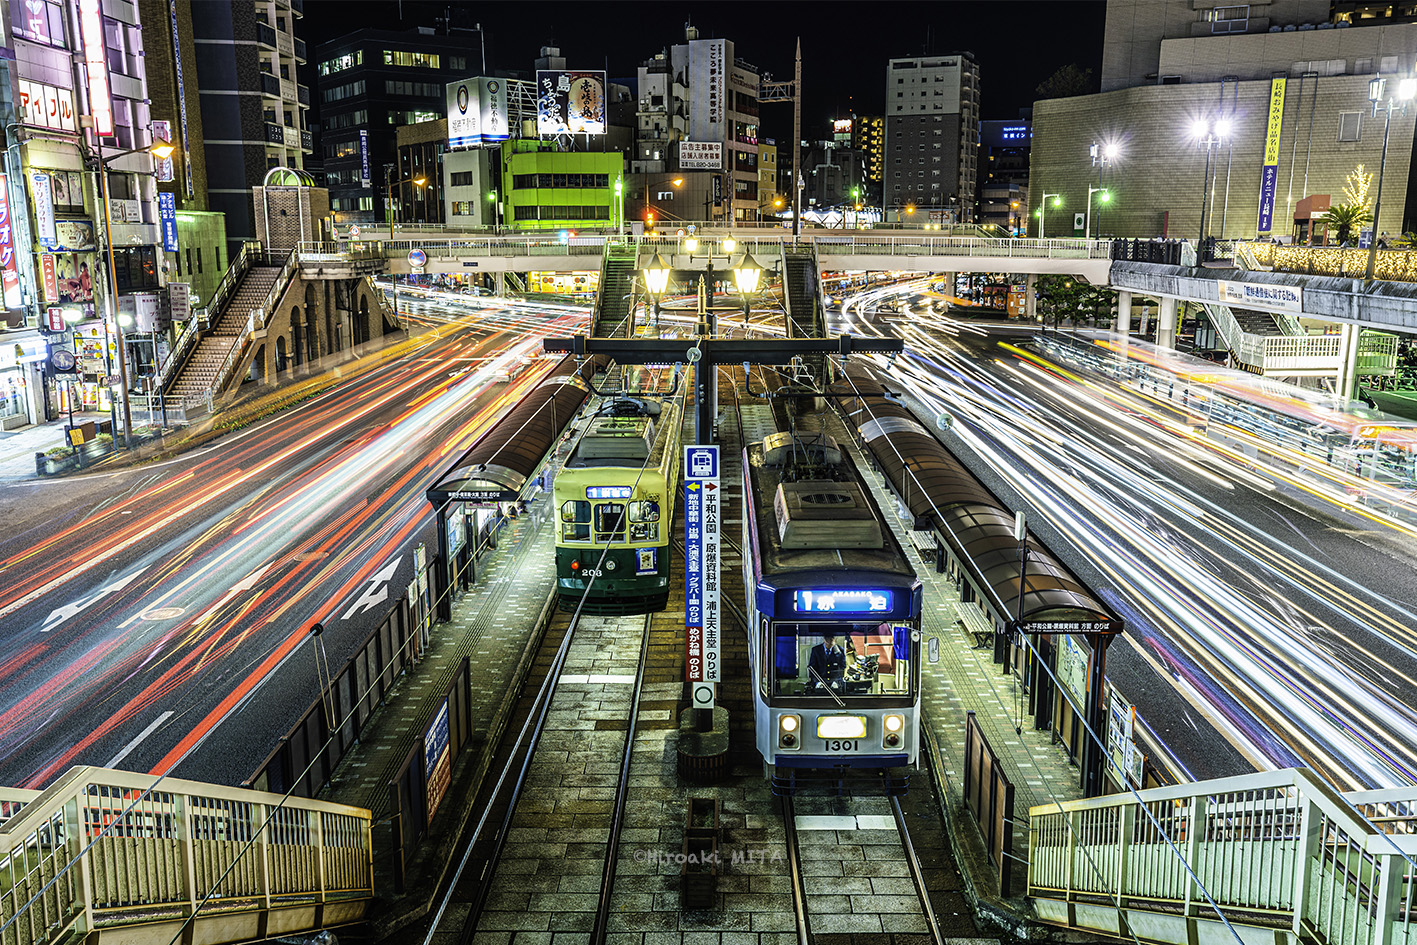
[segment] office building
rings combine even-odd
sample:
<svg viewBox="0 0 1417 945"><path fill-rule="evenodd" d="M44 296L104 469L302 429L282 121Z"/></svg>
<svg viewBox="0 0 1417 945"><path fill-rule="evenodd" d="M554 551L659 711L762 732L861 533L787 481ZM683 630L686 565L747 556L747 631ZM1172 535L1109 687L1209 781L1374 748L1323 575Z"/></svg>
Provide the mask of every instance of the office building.
<svg viewBox="0 0 1417 945"><path fill-rule="evenodd" d="M961 222L971 222L974 216L979 136L979 70L972 54L965 52L947 55L891 59L886 72L883 208L889 211L908 207L925 208Z"/></svg>
<svg viewBox="0 0 1417 945"><path fill-rule="evenodd" d="M1017 236L1029 235L1030 214L1028 188L1031 141L1031 119L1026 108L1019 118L1011 121L991 120L980 121L980 137L977 223L1002 226Z"/></svg>
<svg viewBox="0 0 1417 945"><path fill-rule="evenodd" d="M400 203L409 206L419 201L413 175L396 170L396 128L446 117L446 87L449 82L478 74L482 68L481 34L475 31L437 32L429 27L402 32L362 28L319 46L316 51L316 81L321 107L321 153L336 224L385 222Z"/></svg>
<svg viewBox="0 0 1417 945"><path fill-rule="evenodd" d="M1200 237L1203 203L1206 235L1222 238L1293 235L1295 209L1307 196L1328 195L1340 203L1346 178L1359 164L1384 176L1379 232L1397 233L1415 226L1409 183L1417 107L1373 116L1369 82L1380 75L1390 77L1386 92L1395 93L1398 78L1411 75L1417 55L1417 24L1394 4L1292 0L1232 6L1192 3L1188 0L1108 0L1100 93L1035 102L1030 180L1035 216L1044 209L1047 236L1080 234L1099 211L1096 188L1108 191L1103 232L1129 237ZM1276 135L1276 165L1265 171L1266 143ZM1062 208L1040 206L1042 192L1061 193ZM1092 146L1111 147L1115 156L1104 162L1092 158ZM1391 132L1386 162L1381 159L1385 127ZM1262 220L1262 195L1270 210Z"/></svg>
<svg viewBox="0 0 1417 945"><path fill-rule="evenodd" d="M659 206L667 219L755 220L759 209L758 136L759 69L736 58L732 40L699 38L698 29L687 26L685 42L658 53L639 67L636 143L631 168L638 207L631 215L642 219L650 206ZM667 177L684 181L682 187L655 189ZM672 195L668 202L657 197L660 192Z"/></svg>
<svg viewBox="0 0 1417 945"><path fill-rule="evenodd" d="M225 273L227 253L225 215L210 208L206 167L205 133L195 65L197 58L192 26L192 0L138 0L139 13L144 29L144 53L154 137L170 141L176 149L174 157L154 164L158 192L173 194L177 218L178 251L170 257L169 280L191 286L192 312L197 312L211 298Z"/></svg>
<svg viewBox="0 0 1417 945"><path fill-rule="evenodd" d="M298 82L297 67L306 61L306 43L296 35L303 16L303 0L234 0L230 2L195 2L189 4L195 63L184 63L184 86L188 71L194 71L200 94L205 171L208 181L209 209L224 213L228 247L236 248L255 235L252 188L261 185L269 168L282 166L301 168L313 145L308 123L309 89ZM186 150L196 146L193 138Z"/></svg>

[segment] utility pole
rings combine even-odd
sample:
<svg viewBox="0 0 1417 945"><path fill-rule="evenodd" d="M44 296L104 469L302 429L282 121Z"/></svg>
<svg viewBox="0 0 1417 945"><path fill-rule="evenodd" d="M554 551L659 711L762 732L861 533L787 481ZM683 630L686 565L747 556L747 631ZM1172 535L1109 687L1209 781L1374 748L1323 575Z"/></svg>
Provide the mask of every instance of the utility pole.
<svg viewBox="0 0 1417 945"><path fill-rule="evenodd" d="M801 189L798 183L801 179L801 56L801 42L799 36L797 40L794 74L794 80L790 82L765 81L760 83L758 102L763 103L792 101L793 107L792 181L793 233L795 239L800 235Z"/></svg>
<svg viewBox="0 0 1417 945"><path fill-rule="evenodd" d="M793 171L798 181L802 181L801 165L801 43L800 36L797 38L793 90L793 107L794 111L793 126ZM793 234L795 240L800 234L801 198L801 186L794 186Z"/></svg>

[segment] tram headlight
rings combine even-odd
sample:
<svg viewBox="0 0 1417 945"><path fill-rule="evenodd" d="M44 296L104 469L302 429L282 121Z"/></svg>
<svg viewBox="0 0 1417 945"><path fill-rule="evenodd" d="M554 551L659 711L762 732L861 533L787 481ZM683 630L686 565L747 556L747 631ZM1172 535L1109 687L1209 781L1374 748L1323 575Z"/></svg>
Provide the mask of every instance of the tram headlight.
<svg viewBox="0 0 1417 945"><path fill-rule="evenodd" d="M605 569L614 571L617 567L616 561L612 558L607 558L605 564Z"/></svg>
<svg viewBox="0 0 1417 945"><path fill-rule="evenodd" d="M905 719L903 715L885 715L883 719L883 746L887 748L897 748L902 744Z"/></svg>
<svg viewBox="0 0 1417 945"><path fill-rule="evenodd" d="M786 749L797 749L800 745L799 733L801 725L801 719L799 715L789 714L779 715L779 747Z"/></svg>

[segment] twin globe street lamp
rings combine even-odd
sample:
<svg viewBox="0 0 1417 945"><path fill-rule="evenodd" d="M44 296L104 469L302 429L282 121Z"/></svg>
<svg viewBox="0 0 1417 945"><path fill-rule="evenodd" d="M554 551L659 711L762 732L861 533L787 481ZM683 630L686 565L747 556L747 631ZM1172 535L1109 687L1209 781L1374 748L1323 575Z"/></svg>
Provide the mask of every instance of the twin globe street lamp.
<svg viewBox="0 0 1417 945"><path fill-rule="evenodd" d="M1381 109L1385 110L1384 136L1373 213L1372 231L1369 240L1369 250L1365 276L1365 282L1374 280L1378 245L1378 224L1384 171L1388 147L1391 116L1396 109L1405 115L1409 103L1417 93L1417 80L1411 77L1400 79L1392 97L1384 99L1388 79L1377 77L1369 81L1369 99L1372 104L1374 118Z"/></svg>

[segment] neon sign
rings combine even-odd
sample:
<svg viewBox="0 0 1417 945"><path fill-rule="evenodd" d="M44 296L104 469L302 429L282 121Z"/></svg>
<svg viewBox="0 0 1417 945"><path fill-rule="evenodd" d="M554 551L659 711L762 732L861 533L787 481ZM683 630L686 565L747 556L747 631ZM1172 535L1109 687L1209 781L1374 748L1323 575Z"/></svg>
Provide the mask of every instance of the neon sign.
<svg viewBox="0 0 1417 945"><path fill-rule="evenodd" d="M79 0L80 23L89 83L89 104L96 134L101 137L112 136L114 132L113 106L109 88L109 80L106 59L101 0Z"/></svg>

